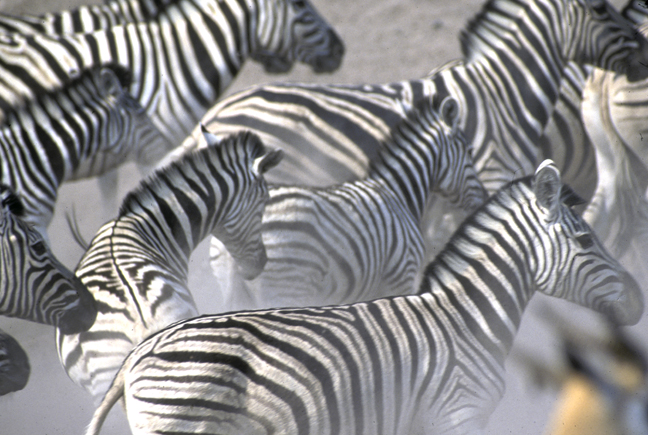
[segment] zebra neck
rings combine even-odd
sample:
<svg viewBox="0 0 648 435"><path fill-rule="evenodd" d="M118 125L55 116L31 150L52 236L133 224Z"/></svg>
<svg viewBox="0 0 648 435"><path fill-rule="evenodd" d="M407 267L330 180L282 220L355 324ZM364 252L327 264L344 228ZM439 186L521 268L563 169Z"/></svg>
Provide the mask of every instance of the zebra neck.
<svg viewBox="0 0 648 435"><path fill-rule="evenodd" d="M380 185L385 193L389 193L406 207L418 223L425 209L430 195L435 186L440 171L436 146L435 138L425 136L425 132L417 132L414 141L409 138L399 130L403 127L398 125L393 141L387 143L382 149L375 163L373 161L366 179Z"/></svg>
<svg viewBox="0 0 648 435"><path fill-rule="evenodd" d="M511 197L501 193L490 199L487 204L465 221L439 255L426 268L419 293L425 297L432 299L449 321L459 325L458 329L470 331L479 342L502 362L509 352L520 324L522 314L535 290L532 270L538 253L532 252L534 244L530 238L534 234L519 217L525 213L521 204Z"/></svg>
<svg viewBox="0 0 648 435"><path fill-rule="evenodd" d="M53 203L56 197L59 186L65 181L71 178L77 167L97 148L102 132L90 132L84 123L99 113L103 113L103 109L89 100L78 105L75 99L82 98L88 91L93 92L94 87L79 82L68 87L68 91L42 97L23 108L6 114L5 121L0 129L0 179L13 186L24 194L30 191L37 185L42 194L46 194ZM18 168L38 168L21 174L17 174ZM84 87L84 92L77 92L79 87ZM15 183L25 183L22 189ZM29 198L24 199L30 204ZM23 152L16 152L19 148Z"/></svg>
<svg viewBox="0 0 648 435"><path fill-rule="evenodd" d="M562 73L567 64L566 53L568 42L555 32L560 26L552 21L566 19L562 1L545 2L542 9L530 0L492 0L461 34L461 44L467 66L478 79L489 86L482 89L497 88L501 96L492 95L488 98L505 101L511 108L511 114L526 124L539 120L534 126L539 136L542 131L542 126L547 123L558 95ZM535 119L526 120L523 114L533 111ZM493 82L493 71L501 77L501 81ZM538 13L544 8L550 10L545 14Z"/></svg>

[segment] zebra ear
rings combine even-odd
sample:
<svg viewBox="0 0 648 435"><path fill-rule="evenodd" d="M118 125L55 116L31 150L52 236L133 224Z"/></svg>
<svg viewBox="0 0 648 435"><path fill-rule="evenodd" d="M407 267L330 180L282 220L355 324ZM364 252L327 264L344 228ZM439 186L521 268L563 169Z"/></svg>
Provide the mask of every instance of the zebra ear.
<svg viewBox="0 0 648 435"><path fill-rule="evenodd" d="M200 125L201 131L206 142L208 146L215 146L219 145L221 141L220 140L217 136L213 134L208 131L204 124L200 123Z"/></svg>
<svg viewBox="0 0 648 435"><path fill-rule="evenodd" d="M263 174L272 168L278 165L282 159L284 155L283 150L279 149L273 149L268 152L254 161L253 168L259 175Z"/></svg>
<svg viewBox="0 0 648 435"><path fill-rule="evenodd" d="M549 220L555 220L561 203L561 194L562 184L559 171L552 160L546 160L541 163L536 171L534 179L533 186L537 201L539 205L547 210L549 215Z"/></svg>
<svg viewBox="0 0 648 435"><path fill-rule="evenodd" d="M441 102L440 109L440 113L443 120L446 124L453 128L457 126L459 119L459 106L456 100L452 97L447 97Z"/></svg>

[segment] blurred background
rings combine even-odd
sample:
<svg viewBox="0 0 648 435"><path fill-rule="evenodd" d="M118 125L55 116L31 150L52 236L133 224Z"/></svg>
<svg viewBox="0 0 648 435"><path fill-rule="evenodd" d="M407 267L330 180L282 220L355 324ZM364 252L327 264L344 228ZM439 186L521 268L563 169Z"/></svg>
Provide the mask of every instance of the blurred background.
<svg viewBox="0 0 648 435"><path fill-rule="evenodd" d="M341 68L332 74L315 75L306 67L297 64L290 74L270 76L258 65L249 60L226 94L259 83L278 82L363 83L384 83L421 77L433 68L460 57L458 32L482 8L482 1L472 0L310 0L313 4L336 29L345 43L346 53ZM16 338L27 351L31 362L31 377L25 390L0 398L0 435L53 434L81 435L90 420L94 409L90 396L71 382L61 367L56 354L53 328L22 321L0 317L0 327ZM103 204L95 180L64 184L60 192L55 216L49 230L53 252L69 268L74 269L84 251L74 241L64 216L74 210L83 237L89 242L101 224L115 216L121 198L110 205ZM541 434L556 399L554 391L537 389L523 369L512 359L507 364L507 391L490 420L486 434ZM590 313L580 307L536 294L526 312L515 344L514 353L522 349L539 360L551 362L558 356L559 348L558 341L538 318L539 307L545 302L584 326L593 321ZM219 301L209 296L213 280L208 261L208 240L193 253L190 268L190 287L201 313L219 313ZM7 13L37 13L67 8L82 2L70 0L44 2L37 0L20 1L0 0L0 11ZM103 428L102 434L113 435L130 433L120 407L115 406ZM122 196L137 184L140 175L133 165L121 169L119 194ZM648 350L647 323L645 315L639 324L628 330L640 342L644 351ZM620 7L624 2L615 1L615 6Z"/></svg>

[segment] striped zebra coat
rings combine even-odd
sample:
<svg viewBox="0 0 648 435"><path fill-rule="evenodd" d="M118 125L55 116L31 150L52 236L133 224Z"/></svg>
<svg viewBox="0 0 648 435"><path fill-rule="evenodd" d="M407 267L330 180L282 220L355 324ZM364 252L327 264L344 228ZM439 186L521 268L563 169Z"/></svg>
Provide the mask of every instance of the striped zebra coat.
<svg viewBox="0 0 648 435"><path fill-rule="evenodd" d="M4 34L0 49L0 107L11 107L27 99L40 89L51 89L88 68L116 63L132 72L133 81L127 91L136 98L166 138L177 145L191 132L201 118L229 85L248 57L260 61L268 72L284 72L290 69L294 61L306 62L317 72L332 72L340 65L344 50L341 40L308 2L301 0L255 0L250 2L239 0L211 0L206 2L195 0L156 0L143 4L134 0L131 6L118 6L101 9L96 20L88 17L88 8L79 10L78 14L62 14L55 21L71 16L94 24L78 26L85 30L115 21L124 23L87 33L59 34L34 33L25 28L26 34ZM68 31L70 26L54 27L44 24L44 29L51 31ZM141 11L121 15L124 9ZM38 20L32 17L22 23Z"/></svg>
<svg viewBox="0 0 648 435"><path fill-rule="evenodd" d="M259 134L265 143L283 148L287 156L268 180L272 182L328 185L365 176L370 163L376 157L382 142L417 100L431 98L438 104L447 96L455 97L462 109L459 125L474 148L474 159L480 178L490 193L512 178L532 172L540 157L539 140L551 116L559 94L563 71L569 61L596 66L621 73L627 72L635 79L648 72L640 63L645 63L648 51L639 49L647 43L607 2L596 0L491 0L469 24L461 37L464 59L435 69L426 78L378 85L340 85L284 84L257 86L225 98L205 115L202 122L215 134L223 135L250 128ZM196 146L197 130L170 158Z"/></svg>
<svg viewBox="0 0 648 435"><path fill-rule="evenodd" d="M272 186L263 217L263 239L269 259L262 273L255 280L240 283L247 291L237 286L230 287L222 311L240 308L265 308L285 306L311 306L348 303L413 292L415 279L425 256L421 220L429 198L435 192L447 197L457 206L471 213L487 197L472 164L470 149L456 125L459 108L451 97L441 104L439 115L426 101L397 127L365 179L324 188L309 188L293 186ZM223 254L211 262L215 276L224 276ZM212 254L221 242L212 238ZM252 299L239 301L242 297Z"/></svg>
<svg viewBox="0 0 648 435"><path fill-rule="evenodd" d="M0 329L0 396L21 390L25 387L28 381L30 373L30 369L28 357L25 351L15 339L5 332Z"/></svg>
<svg viewBox="0 0 648 435"><path fill-rule="evenodd" d="M77 79L54 92L43 93L23 107L6 111L4 121L0 126L0 182L10 186L21 198L25 210L24 219L45 236L54 211L58 189L63 182L101 174L129 160L147 161L151 165L161 157L161 151L171 149L170 145L153 124L142 108L123 88L130 86L128 80L121 69L97 68L85 72Z"/></svg>
<svg viewBox="0 0 648 435"><path fill-rule="evenodd" d="M55 258L41 235L24 220L24 208L20 199L9 186L0 184L0 315L8 316L54 326L67 333L74 333L86 330L93 324L97 313L93 297L82 283Z"/></svg>
<svg viewBox="0 0 648 435"><path fill-rule="evenodd" d="M561 201L570 190L562 187L558 170L545 161L533 176L518 180L500 190L466 220L437 258L428 265L417 295L384 298L350 305L243 312L198 317L171 325L139 344L127 358L93 419L87 434L97 435L105 414L122 397L133 434L173 433L264 434L461 434L478 432L503 393L504 360L511 346L525 308L535 291L563 298L608 314L621 323L637 323L643 311L643 296L636 282L608 255L584 221Z"/></svg>
<svg viewBox="0 0 648 435"><path fill-rule="evenodd" d="M257 276L265 266L266 256L261 237L261 216L269 194L262 175L282 158L279 150L267 151L256 135L244 133L228 138L218 145L214 137L204 132L210 146L160 170L127 195L117 218L106 223L98 231L76 269L76 275L95 297L98 310L97 319L88 331L78 334L66 334L61 331L57 334L57 345L61 363L72 380L98 399L103 395L128 352L145 337L173 322L197 315L197 309L187 285L188 261L192 250L209 234L219 238L240 266L240 271L247 279Z"/></svg>
<svg viewBox="0 0 648 435"><path fill-rule="evenodd" d="M625 77L609 73L600 69L570 65L567 84L570 92L563 92L560 106L552 119L557 121L546 137L548 144L543 144L544 155L563 162L569 178L580 193L585 192L591 200L583 214L608 250L641 282L648 277L643 260L648 252L644 251L648 243L648 203L646 197L648 185L648 161L645 157L647 149L642 137L647 133L645 120L648 115L648 81L629 82ZM639 32L648 35L648 10L642 1L633 0L625 8L621 13L635 23Z"/></svg>

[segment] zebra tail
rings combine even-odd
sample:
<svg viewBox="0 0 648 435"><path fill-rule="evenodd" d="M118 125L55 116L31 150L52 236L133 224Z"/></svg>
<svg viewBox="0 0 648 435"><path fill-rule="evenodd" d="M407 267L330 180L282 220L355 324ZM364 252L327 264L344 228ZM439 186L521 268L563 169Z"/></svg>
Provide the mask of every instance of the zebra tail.
<svg viewBox="0 0 648 435"><path fill-rule="evenodd" d="M99 435L102 426L108 414L117 401L124 396L124 371L120 370L117 374L110 387L99 406L97 408L94 413L91 421L86 431L85 435Z"/></svg>

